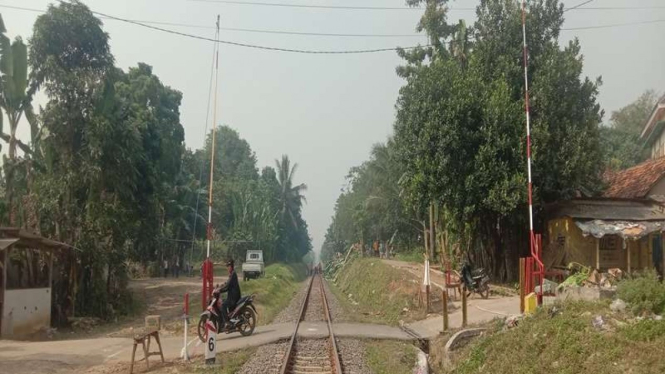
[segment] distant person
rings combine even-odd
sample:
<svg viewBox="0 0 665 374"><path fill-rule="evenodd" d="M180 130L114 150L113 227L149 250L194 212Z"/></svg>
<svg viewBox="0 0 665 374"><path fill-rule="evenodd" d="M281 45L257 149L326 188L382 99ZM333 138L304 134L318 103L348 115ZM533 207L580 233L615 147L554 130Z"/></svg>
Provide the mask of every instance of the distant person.
<svg viewBox="0 0 665 374"><path fill-rule="evenodd" d="M168 269L169 269L168 265L168 261L165 259L163 262L163 270L164 278L167 278L168 276Z"/></svg>
<svg viewBox="0 0 665 374"><path fill-rule="evenodd" d="M386 247L385 242L380 242L379 249L379 257L381 258L385 258L386 251Z"/></svg>
<svg viewBox="0 0 665 374"><path fill-rule="evenodd" d="M177 257L176 256L175 267L174 265L175 277L178 278L179 278L179 274L180 266L179 258Z"/></svg>
<svg viewBox="0 0 665 374"><path fill-rule="evenodd" d="M374 254L375 257L379 257L379 241L377 240L375 240L373 244Z"/></svg>

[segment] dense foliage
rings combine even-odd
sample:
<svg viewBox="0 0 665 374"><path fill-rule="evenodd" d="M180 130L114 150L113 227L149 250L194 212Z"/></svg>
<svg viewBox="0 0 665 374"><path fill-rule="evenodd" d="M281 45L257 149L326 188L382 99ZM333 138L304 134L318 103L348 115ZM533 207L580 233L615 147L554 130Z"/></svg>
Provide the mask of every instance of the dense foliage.
<svg viewBox="0 0 665 374"><path fill-rule="evenodd" d="M478 21L470 28L463 22L449 24L447 20L447 0L409 0L410 6L425 5L425 12L418 26L430 38L430 46L400 53L407 63L396 70L406 81L397 101L393 158L397 172L390 184L410 217L427 227L427 207L431 202L436 208L438 247L450 254L457 249L473 258L477 264L492 270L495 277L515 278L516 256L528 250L527 182L523 54L520 6L512 0L481 1L476 11ZM529 47L529 77L534 193L536 216L544 203L597 192L601 186L601 153L599 147L599 129L602 113L596 101L600 79L593 81L582 76L581 47L576 39L564 46L559 45L558 38L563 19L563 4L555 0L529 1L527 12L527 43ZM358 227L365 212L356 213L352 227ZM384 209L376 214L381 217L393 215ZM336 219L342 206L338 203ZM342 224L335 219L332 226ZM538 230L541 221L535 221Z"/></svg>
<svg viewBox="0 0 665 374"><path fill-rule="evenodd" d="M603 159L605 168L609 170L618 170L628 168L648 159L648 147L644 147L644 143L640 138L641 132L658 99L657 94L652 90L648 90L641 95L636 101L612 113L610 117L609 126L605 126L600 129L601 133L601 148L603 151Z"/></svg>
<svg viewBox="0 0 665 374"><path fill-rule="evenodd" d="M9 135L0 130L10 150L3 163L5 204L0 211L1 224L22 227L71 245L72 249L59 255L54 273L54 300L56 320L73 315L92 315L110 318L128 304L126 289L129 262L135 262L156 270L164 260L192 263L204 260L212 138L209 134L204 148L193 151L185 148L183 127L180 121L181 93L163 83L147 64L141 63L124 71L116 67L102 23L80 2L63 2L38 17L27 48L18 37L12 44L4 34L4 24L0 21L0 106L9 120ZM235 130L221 125L217 130L217 151L214 162L213 195L213 257L217 259L231 256L238 260L244 259L246 249L263 248L267 262L298 260L311 249L307 226L301 215L304 187L295 182L295 167L285 155L277 164L277 170L267 166L259 174L256 158L248 143ZM22 115L26 118L32 134L30 142L22 142L14 136ZM32 112L31 98L40 89L48 100L37 116Z"/></svg>

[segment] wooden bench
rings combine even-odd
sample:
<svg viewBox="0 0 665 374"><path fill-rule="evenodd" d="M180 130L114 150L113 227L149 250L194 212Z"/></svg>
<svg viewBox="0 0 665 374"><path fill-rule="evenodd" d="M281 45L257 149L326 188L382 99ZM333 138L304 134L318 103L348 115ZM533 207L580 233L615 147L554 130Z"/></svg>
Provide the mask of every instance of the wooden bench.
<svg viewBox="0 0 665 374"><path fill-rule="evenodd" d="M132 374L135 360L135 355L138 345L141 344L143 349L144 354L144 358L146 362L147 370L151 369L150 368L149 363L149 356L159 355L163 364L164 362L164 358L158 330L144 330L134 335L133 341L134 339L133 348L130 369L130 374ZM158 345L160 351L150 352L151 338L154 338Z"/></svg>

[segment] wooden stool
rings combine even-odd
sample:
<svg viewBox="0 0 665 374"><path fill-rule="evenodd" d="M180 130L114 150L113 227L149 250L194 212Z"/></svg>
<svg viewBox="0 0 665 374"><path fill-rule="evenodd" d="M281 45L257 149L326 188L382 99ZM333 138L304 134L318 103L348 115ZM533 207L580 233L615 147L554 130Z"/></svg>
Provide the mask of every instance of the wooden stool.
<svg viewBox="0 0 665 374"><path fill-rule="evenodd" d="M164 359L160 340L158 331L154 330L155 331L147 331L135 334L134 339L132 355L130 369L130 374L134 373L133 372L133 368L135 360L135 355L138 344L141 344L143 349L144 354L144 358L146 362L147 370L149 370L149 362L148 357L154 355L160 355L162 363L165 363ZM150 352L150 345L152 336L157 343L159 348L159 352Z"/></svg>

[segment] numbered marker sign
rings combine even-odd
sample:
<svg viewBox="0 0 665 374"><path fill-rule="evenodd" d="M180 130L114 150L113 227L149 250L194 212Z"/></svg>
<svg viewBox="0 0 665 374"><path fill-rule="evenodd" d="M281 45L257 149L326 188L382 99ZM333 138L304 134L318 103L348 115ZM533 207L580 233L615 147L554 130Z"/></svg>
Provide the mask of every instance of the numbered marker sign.
<svg viewBox="0 0 665 374"><path fill-rule="evenodd" d="M214 363L216 356L216 334L217 332L214 325L209 319L206 324L207 335L206 340L206 348L205 355L206 363Z"/></svg>

